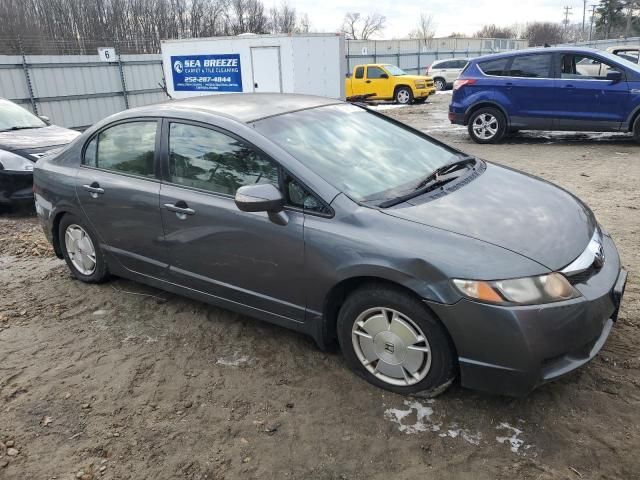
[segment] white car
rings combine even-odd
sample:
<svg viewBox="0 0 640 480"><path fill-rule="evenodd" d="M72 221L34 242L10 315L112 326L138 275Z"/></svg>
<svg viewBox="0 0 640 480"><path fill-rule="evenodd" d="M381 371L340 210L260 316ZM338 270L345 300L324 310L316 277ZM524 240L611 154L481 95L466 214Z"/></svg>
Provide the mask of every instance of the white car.
<svg viewBox="0 0 640 480"><path fill-rule="evenodd" d="M594 59L584 58L576 64L576 69L579 75L597 77L606 76L607 67ZM606 51L633 63L640 63L639 58L640 46L625 45L627 46L616 46L608 47Z"/></svg>
<svg viewBox="0 0 640 480"><path fill-rule="evenodd" d="M448 59L436 60L426 69L425 74L433 78L436 90L441 91L452 85L457 78L468 63L468 59L456 58Z"/></svg>

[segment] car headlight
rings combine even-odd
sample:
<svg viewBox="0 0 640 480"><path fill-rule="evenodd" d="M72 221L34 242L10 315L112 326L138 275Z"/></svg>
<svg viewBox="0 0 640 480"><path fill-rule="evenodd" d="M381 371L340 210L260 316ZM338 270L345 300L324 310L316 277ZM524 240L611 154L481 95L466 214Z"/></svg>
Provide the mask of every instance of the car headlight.
<svg viewBox="0 0 640 480"><path fill-rule="evenodd" d="M557 273L552 273L547 275L495 281L482 281L454 279L453 283L462 294L475 300L497 304L512 304L525 305L551 303L579 297L580 293L571 285L564 275Z"/></svg>
<svg viewBox="0 0 640 480"><path fill-rule="evenodd" d="M416 81L414 82L417 89L424 89L426 86L425 82L422 80L418 81Z"/></svg>
<svg viewBox="0 0 640 480"><path fill-rule="evenodd" d="M34 170L34 163L21 156L4 150L0 150L0 170L11 171L21 171L21 172Z"/></svg>

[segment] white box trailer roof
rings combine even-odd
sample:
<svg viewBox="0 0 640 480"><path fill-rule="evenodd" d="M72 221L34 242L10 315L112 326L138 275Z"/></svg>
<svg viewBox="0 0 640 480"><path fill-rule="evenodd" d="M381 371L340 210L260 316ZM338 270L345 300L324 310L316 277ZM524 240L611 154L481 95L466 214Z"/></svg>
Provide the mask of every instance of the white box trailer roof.
<svg viewBox="0 0 640 480"><path fill-rule="evenodd" d="M347 67L344 36L339 34L262 35L245 34L233 37L219 37L161 41L161 46L164 72L168 93L174 98L184 98L192 96L234 92L276 92L309 94L344 99L344 83Z"/></svg>

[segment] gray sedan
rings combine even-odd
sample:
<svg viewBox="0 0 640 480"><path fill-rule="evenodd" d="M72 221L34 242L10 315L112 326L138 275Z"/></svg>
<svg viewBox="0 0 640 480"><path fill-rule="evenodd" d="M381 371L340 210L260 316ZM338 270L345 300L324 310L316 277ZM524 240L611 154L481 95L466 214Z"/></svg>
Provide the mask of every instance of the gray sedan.
<svg viewBox="0 0 640 480"><path fill-rule="evenodd" d="M569 193L540 179L466 155L401 123L360 106L318 97L274 94L244 94L194 98L124 111L93 126L56 156L40 159L35 170L36 209L58 257L64 258L76 279L98 283L115 274L309 334L325 350L338 342L349 367L372 384L399 393L437 395L458 378L463 386L509 395L521 395L590 361L601 349L615 323L626 280L615 245L586 205Z"/></svg>

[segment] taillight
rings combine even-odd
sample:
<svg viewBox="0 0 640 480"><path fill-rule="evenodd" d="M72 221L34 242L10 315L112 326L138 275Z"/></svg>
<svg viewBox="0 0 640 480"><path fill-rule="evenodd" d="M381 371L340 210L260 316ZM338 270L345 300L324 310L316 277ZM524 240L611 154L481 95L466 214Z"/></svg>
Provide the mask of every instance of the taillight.
<svg viewBox="0 0 640 480"><path fill-rule="evenodd" d="M453 85L453 89L454 91L459 89L467 85L472 85L474 84L478 81L474 79L459 79L454 81Z"/></svg>

